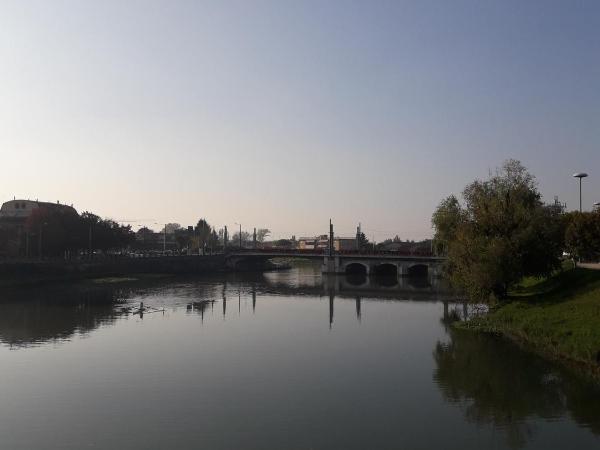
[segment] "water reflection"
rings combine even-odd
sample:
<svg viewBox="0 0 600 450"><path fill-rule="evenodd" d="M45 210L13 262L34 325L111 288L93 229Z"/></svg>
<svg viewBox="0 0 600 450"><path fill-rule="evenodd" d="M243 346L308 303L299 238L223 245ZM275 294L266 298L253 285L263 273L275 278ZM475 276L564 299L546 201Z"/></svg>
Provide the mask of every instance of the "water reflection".
<svg viewBox="0 0 600 450"><path fill-rule="evenodd" d="M356 302L356 317L359 322L362 316L361 303L363 298L392 299L423 299L431 301L440 298L447 299L451 294L440 285L427 282L420 288L415 285L419 281L407 279L391 281L385 276L367 278L361 275L345 276L322 276L317 269L304 269L264 274L256 273L237 274L201 279L181 279L130 281L122 283L53 285L49 287L4 290L0 302L0 341L14 347L22 347L54 340L66 340L78 333L88 333L101 325L114 323L118 317L132 310L125 308L116 308L120 303L144 301L147 307L186 307L188 312L200 314L202 320L208 307L214 308L214 301L221 300L223 319L227 314L227 302L235 295L238 301L238 314L241 314L242 297L250 297L253 314L257 309L257 297L261 295L297 295L323 296L329 299L329 326L334 325L334 299L350 299Z"/></svg>
<svg viewBox="0 0 600 450"><path fill-rule="evenodd" d="M359 273L351 273L345 276L345 281L347 285L352 286L363 286L367 285L368 281L369 280L365 274Z"/></svg>
<svg viewBox="0 0 600 450"><path fill-rule="evenodd" d="M170 448L172 436L182 436L183 447L196 448L198 435L207 436L206 448L251 448L248 442L256 442L255 448L441 448L525 448L544 448L548 438L567 430L560 443L588 444L595 437L581 427L600 433L600 393L586 383L502 341L483 336L457 334L450 326L453 320L473 314L472 307L460 303L435 280L427 280L422 289L408 279L386 284L375 277L358 282L348 277L324 277L315 270L147 281L97 286L67 286L2 292L0 304L0 341L16 348L69 339L103 325L101 336L47 349L5 352L0 430L4 440L14 428L13 442L25 442L30 432L22 423L46 424L47 428L39 437L57 429L83 432L68 439L75 443L94 434L83 426L110 428L115 441L95 441L101 448ZM142 410L147 418L135 434L128 423L120 428L105 417L135 417ZM141 303L166 310L166 315L124 316ZM37 377L49 367L59 367L55 377ZM72 370L73 363L84 357L90 361ZM137 442L120 446L133 434ZM60 398L49 398L48 392L62 392ZM20 448L41 448L37 442ZM146 446L139 439L147 435Z"/></svg>
<svg viewBox="0 0 600 450"><path fill-rule="evenodd" d="M3 291L0 303L0 341L14 348L25 347L51 341L58 341L65 340L76 334L85 334L103 324L110 324L114 322L119 313L115 306L122 303L131 295L131 291L124 289L114 289L103 287L83 287L77 286L66 289L54 286L41 289L26 289Z"/></svg>
<svg viewBox="0 0 600 450"><path fill-rule="evenodd" d="M210 306L212 311L215 301L213 300L202 300L200 301L195 301L188 303L186 307L188 313L195 313L200 314L202 323L203 322L205 310Z"/></svg>
<svg viewBox="0 0 600 450"><path fill-rule="evenodd" d="M554 419L569 414L580 424L590 428L596 434L600 433L600 389L529 353L520 350L510 343L495 337L451 330L449 343L438 342L434 352L436 366L434 378L445 400L460 407L467 420L480 426L490 425L504 432L508 446L515 449L523 447L536 435L536 419Z"/></svg>

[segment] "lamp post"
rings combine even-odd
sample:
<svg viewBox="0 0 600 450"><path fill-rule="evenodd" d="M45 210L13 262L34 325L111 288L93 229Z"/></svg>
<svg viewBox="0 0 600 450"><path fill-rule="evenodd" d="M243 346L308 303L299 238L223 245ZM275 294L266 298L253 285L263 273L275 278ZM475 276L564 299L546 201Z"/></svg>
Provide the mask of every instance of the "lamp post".
<svg viewBox="0 0 600 450"><path fill-rule="evenodd" d="M241 251L242 245L242 227L241 223L239 223L235 222L236 225L239 225L239 247Z"/></svg>
<svg viewBox="0 0 600 450"><path fill-rule="evenodd" d="M582 212L582 178L584 178L588 176L588 174L587 173L579 172L578 173L574 173L573 176L574 177L579 179L579 188L580 212Z"/></svg>

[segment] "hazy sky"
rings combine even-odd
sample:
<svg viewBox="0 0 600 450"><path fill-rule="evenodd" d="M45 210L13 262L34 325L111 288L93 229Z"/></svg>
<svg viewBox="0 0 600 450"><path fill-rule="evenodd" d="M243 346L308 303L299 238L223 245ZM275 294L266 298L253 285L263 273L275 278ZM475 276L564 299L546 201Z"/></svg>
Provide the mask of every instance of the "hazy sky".
<svg viewBox="0 0 600 450"><path fill-rule="evenodd" d="M431 235L430 215L441 198L461 191L464 185L510 158L520 159L537 176L541 192L548 201L556 194L572 208L578 206L578 187L571 173L585 169L591 175L584 183L584 208L600 200L600 1L344 1L88 1L4 1L0 1L0 202L17 197L63 202L118 220L193 224L201 215L217 226L269 227L277 237L326 233L330 216L339 234L352 235L359 220L370 237L422 238Z"/></svg>

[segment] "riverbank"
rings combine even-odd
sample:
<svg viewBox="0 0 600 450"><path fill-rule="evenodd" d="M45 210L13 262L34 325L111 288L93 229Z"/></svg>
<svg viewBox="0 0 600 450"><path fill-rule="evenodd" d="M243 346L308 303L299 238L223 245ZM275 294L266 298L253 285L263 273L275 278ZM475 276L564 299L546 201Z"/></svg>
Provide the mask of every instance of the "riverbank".
<svg viewBox="0 0 600 450"><path fill-rule="evenodd" d="M79 280L100 278L107 279L112 277L117 278L132 276L172 276L207 275L232 272L284 270L290 268L289 264L262 259L251 261L244 264L232 264L224 254L199 256L171 256L148 258L106 258L95 260L74 260L70 261L60 260L8 260L0 262L0 287L31 285L37 285L52 282L75 281Z"/></svg>
<svg viewBox="0 0 600 450"><path fill-rule="evenodd" d="M88 261L66 261L56 260L34 261L4 261L0 263L0 286L9 286L32 285L60 281L71 281L92 278L117 277L144 274L162 275L179 274L195 274L223 272L227 270L224 255L215 255L213 256L191 256L148 258L110 258Z"/></svg>
<svg viewBox="0 0 600 450"><path fill-rule="evenodd" d="M455 324L457 328L501 335L550 359L559 360L592 375L596 378L600 378L600 271L582 268L577 268L563 271L547 279L539 280L527 280L511 293L509 302L491 310L487 315Z"/></svg>

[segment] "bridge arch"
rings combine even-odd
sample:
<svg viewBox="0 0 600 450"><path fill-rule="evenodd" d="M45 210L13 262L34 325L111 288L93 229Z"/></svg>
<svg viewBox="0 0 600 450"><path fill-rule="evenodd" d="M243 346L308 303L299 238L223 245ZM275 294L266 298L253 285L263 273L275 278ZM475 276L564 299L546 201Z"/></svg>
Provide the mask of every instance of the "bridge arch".
<svg viewBox="0 0 600 450"><path fill-rule="evenodd" d="M365 264L360 262L350 262L344 265L344 272L349 275L368 275L369 271L369 267Z"/></svg>
<svg viewBox="0 0 600 450"><path fill-rule="evenodd" d="M377 276L388 277L398 277L398 266L395 264L387 262L383 263L377 264L373 267L373 275Z"/></svg>
<svg viewBox="0 0 600 450"><path fill-rule="evenodd" d="M415 264L408 267L407 274L410 277L427 277L429 273L429 266L426 264Z"/></svg>

